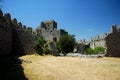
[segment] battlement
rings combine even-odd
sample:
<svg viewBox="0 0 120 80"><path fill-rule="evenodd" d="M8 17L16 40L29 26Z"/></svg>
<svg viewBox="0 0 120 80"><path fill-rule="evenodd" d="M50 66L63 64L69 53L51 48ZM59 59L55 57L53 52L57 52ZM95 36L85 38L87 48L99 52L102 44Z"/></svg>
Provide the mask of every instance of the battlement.
<svg viewBox="0 0 120 80"><path fill-rule="evenodd" d="M27 27L20 22L18 22L16 18L11 19L11 15L8 13L3 14L2 10L0 8L0 56L7 55L12 53L19 54L17 55L23 54L34 53L34 45L35 47L34 41L36 41L36 39L34 35L33 34L32 29L31 27Z"/></svg>
<svg viewBox="0 0 120 80"><path fill-rule="evenodd" d="M111 33L113 33L120 32L120 26L118 26L114 24L114 25L111 26L110 34Z"/></svg>
<svg viewBox="0 0 120 80"><path fill-rule="evenodd" d="M41 23L40 27L45 29L48 30L54 30L54 28L57 28L57 23L53 20L48 20L41 22Z"/></svg>
<svg viewBox="0 0 120 80"><path fill-rule="evenodd" d="M3 14L2 10L0 8L0 17L1 21L0 24L2 25L6 25L14 29L17 29L30 32L31 32L31 34L33 29L30 27L27 28L27 27L20 22L18 22L16 18L11 19L11 15L8 13Z"/></svg>

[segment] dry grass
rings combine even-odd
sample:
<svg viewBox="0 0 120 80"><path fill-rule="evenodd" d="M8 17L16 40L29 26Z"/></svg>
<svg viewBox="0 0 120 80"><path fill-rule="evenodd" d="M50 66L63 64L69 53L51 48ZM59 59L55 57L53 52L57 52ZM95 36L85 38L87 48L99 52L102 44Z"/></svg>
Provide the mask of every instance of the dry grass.
<svg viewBox="0 0 120 80"><path fill-rule="evenodd" d="M24 69L25 76L30 80L120 80L120 58L88 58L69 57L61 57L45 56L40 56L30 55L32 56L27 56L19 57L25 60L29 60L33 62L31 63L27 63L23 62L22 65Z"/></svg>

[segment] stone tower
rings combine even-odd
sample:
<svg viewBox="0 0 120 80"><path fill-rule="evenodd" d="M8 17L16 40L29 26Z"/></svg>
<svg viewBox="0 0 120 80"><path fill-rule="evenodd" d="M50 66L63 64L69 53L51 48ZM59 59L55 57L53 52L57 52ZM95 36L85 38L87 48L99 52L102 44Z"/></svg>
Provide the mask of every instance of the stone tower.
<svg viewBox="0 0 120 80"><path fill-rule="evenodd" d="M58 41L60 37L61 36L67 34L68 34L65 30L61 29L57 29L57 23L53 20L49 20L41 22L40 26L36 29L37 34L38 36L41 35L41 36L45 41L49 42L54 41Z"/></svg>
<svg viewBox="0 0 120 80"><path fill-rule="evenodd" d="M41 26L40 24L41 28L43 28L47 30L54 30L54 28L57 28L57 23L53 20L47 20L49 21L45 21L41 22Z"/></svg>

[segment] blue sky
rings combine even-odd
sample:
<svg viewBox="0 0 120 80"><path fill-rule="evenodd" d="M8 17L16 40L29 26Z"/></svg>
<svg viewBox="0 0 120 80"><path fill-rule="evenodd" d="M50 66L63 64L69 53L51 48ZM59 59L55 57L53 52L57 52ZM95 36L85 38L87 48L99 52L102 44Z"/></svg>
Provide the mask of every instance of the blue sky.
<svg viewBox="0 0 120 80"><path fill-rule="evenodd" d="M70 33L75 35L77 40L85 38L86 40L90 38L90 37L94 37L94 35L99 34L97 35L102 35L103 32L109 33L111 25L114 24L120 25L120 0L2 0L4 1L0 2L0 6L5 14L6 11L10 13L12 18L17 18L17 20L21 22L25 25L29 27L29 26L33 28L34 29L38 26L39 26L41 21L46 20L55 20L58 24L58 28L60 29L64 29Z"/></svg>

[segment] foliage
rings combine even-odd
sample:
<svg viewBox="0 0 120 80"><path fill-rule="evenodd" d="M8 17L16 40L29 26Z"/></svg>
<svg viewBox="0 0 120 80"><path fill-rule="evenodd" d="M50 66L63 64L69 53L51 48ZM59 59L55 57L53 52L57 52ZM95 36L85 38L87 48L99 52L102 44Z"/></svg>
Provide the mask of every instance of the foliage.
<svg viewBox="0 0 120 80"><path fill-rule="evenodd" d="M37 52L40 56L41 55L43 54L43 50L41 46L38 45L36 50L36 54Z"/></svg>
<svg viewBox="0 0 120 80"><path fill-rule="evenodd" d="M85 52L85 54L93 54L94 50L91 48L87 48Z"/></svg>
<svg viewBox="0 0 120 80"><path fill-rule="evenodd" d="M96 47L93 49L87 46L85 50L85 54L98 54L104 52L105 49L102 47L101 46L97 47Z"/></svg>
<svg viewBox="0 0 120 80"><path fill-rule="evenodd" d="M105 49L103 47L99 46L100 47L95 47L94 50L94 54L98 54L104 52Z"/></svg>
<svg viewBox="0 0 120 80"><path fill-rule="evenodd" d="M43 38L39 38L38 41L38 43L36 53L39 53L37 54L41 55L43 54L43 50L44 40Z"/></svg>
<svg viewBox="0 0 120 80"><path fill-rule="evenodd" d="M43 48L43 53L45 54L49 54L49 52L50 52L48 48L44 47L46 48Z"/></svg>
<svg viewBox="0 0 120 80"><path fill-rule="evenodd" d="M39 38L38 41L37 50L36 48L36 53L40 54L38 55L48 54L49 53L49 49L46 47L48 47L47 44L46 44L44 39L43 38Z"/></svg>
<svg viewBox="0 0 120 80"><path fill-rule="evenodd" d="M72 52L74 48L75 44L75 38L74 37L76 36L72 35L63 35L63 37L62 35L57 43L57 47L59 51L63 51L62 52L65 56L68 52Z"/></svg>

